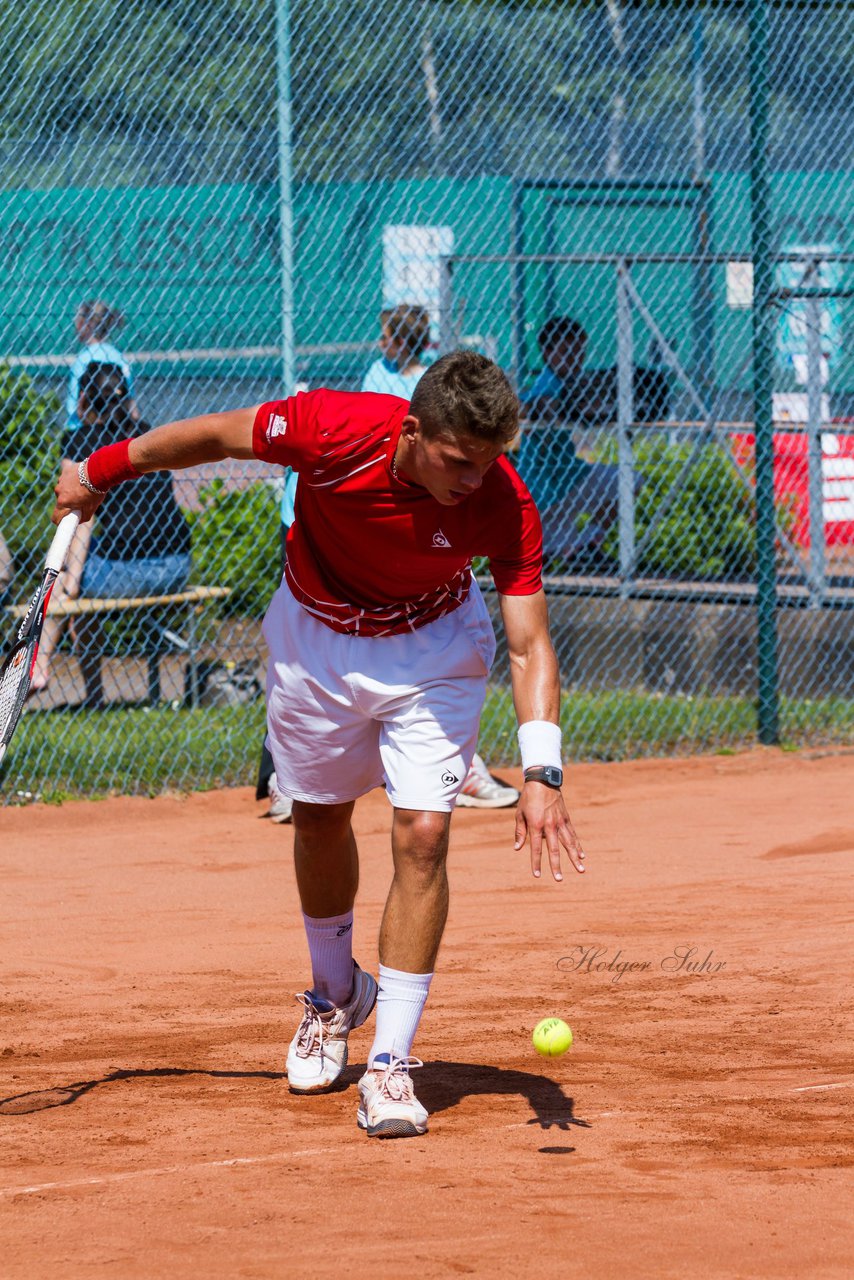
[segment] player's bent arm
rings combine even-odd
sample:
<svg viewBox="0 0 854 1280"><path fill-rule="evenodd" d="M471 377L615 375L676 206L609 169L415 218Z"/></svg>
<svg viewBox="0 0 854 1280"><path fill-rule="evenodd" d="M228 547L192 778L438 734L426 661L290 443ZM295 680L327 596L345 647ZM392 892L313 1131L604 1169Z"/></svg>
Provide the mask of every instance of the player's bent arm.
<svg viewBox="0 0 854 1280"><path fill-rule="evenodd" d="M130 469L123 477L160 470L178 470L227 458L248 459L253 457L252 434L257 407L195 417L157 427L123 444ZM90 519L103 497L79 480L79 464L84 462L84 471L89 472L88 460L84 459L64 460L60 477L55 489L56 505L52 518L56 524L68 510L79 509L83 521ZM96 452L106 453L120 446L116 445Z"/></svg>
<svg viewBox="0 0 854 1280"><path fill-rule="evenodd" d="M219 461L226 458L247 459L254 457L252 446L252 430L257 411L256 407L205 415L156 427L131 441L129 451L130 462L141 473L160 470L179 470L206 462Z"/></svg>
<svg viewBox="0 0 854 1280"><path fill-rule="evenodd" d="M547 722L542 728L550 733L549 725L555 725L556 751L559 746L560 681L558 662L549 635L547 607L544 592L526 596L499 596L501 612L508 644L515 709L520 726L532 721ZM541 782L525 781L517 810L515 829L515 848L520 850L529 839L533 876L540 877L544 852L554 880L562 880L562 853L566 854L576 871L584 872L584 853L569 817L560 791ZM543 759L542 764L556 763Z"/></svg>

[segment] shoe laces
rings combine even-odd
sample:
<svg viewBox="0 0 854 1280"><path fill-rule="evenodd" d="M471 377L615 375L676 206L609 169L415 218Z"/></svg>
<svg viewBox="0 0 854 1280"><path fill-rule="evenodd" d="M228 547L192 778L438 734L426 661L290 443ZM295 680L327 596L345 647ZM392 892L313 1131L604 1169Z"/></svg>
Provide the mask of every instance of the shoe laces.
<svg viewBox="0 0 854 1280"><path fill-rule="evenodd" d="M410 1069L419 1068L424 1065L422 1060L412 1056L396 1058L392 1057L388 1064L380 1064L379 1070L383 1071L379 1084L380 1091L391 1099L397 1101L409 1100L412 1093L412 1084L409 1074Z"/></svg>
<svg viewBox="0 0 854 1280"><path fill-rule="evenodd" d="M296 993L296 999L303 1006L304 1012L297 1031L296 1042L296 1052L299 1057L307 1058L315 1054L322 1056L324 1035L326 1028L321 1016L321 1012L314 1005L308 993Z"/></svg>

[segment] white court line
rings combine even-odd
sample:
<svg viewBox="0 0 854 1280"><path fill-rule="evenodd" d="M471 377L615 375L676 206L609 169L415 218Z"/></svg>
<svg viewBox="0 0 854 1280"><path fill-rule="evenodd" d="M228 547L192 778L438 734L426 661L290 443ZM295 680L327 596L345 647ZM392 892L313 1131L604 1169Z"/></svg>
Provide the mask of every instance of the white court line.
<svg viewBox="0 0 854 1280"><path fill-rule="evenodd" d="M847 1081L845 1082L840 1082L814 1085L795 1088L789 1091L796 1092L816 1091L838 1089L847 1087L851 1087L854 1081Z"/></svg>
<svg viewBox="0 0 854 1280"><path fill-rule="evenodd" d="M16 1187L0 1188L0 1198L37 1194L45 1191L73 1189L81 1187L104 1185L148 1177L179 1173L183 1174L204 1169L248 1166L284 1160L304 1158L330 1153L338 1149L333 1147L315 1147L294 1151L272 1153L264 1156L238 1157L193 1163L175 1164L167 1166L122 1172L95 1177L65 1181L55 1181ZM827 1090L850 1087L854 1081L847 1081L799 1087L789 1091L798 1092ZM530 1127L530 1121L505 1125L507 1129ZM613 1112L594 1113L590 1118L597 1119L616 1114ZM556 1120L548 1127L558 1127L561 1120Z"/></svg>
<svg viewBox="0 0 854 1280"><path fill-rule="evenodd" d="M255 1157L239 1157L193 1163L188 1163L130 1171L68 1181L56 1181L17 1187L0 1188L0 1198L40 1193L45 1191L71 1189L79 1187L95 1186L141 1178L177 1173L185 1174L197 1170L212 1168L244 1166L266 1163L274 1161L302 1158L330 1153L338 1148L312 1148L295 1151L281 1152Z"/></svg>

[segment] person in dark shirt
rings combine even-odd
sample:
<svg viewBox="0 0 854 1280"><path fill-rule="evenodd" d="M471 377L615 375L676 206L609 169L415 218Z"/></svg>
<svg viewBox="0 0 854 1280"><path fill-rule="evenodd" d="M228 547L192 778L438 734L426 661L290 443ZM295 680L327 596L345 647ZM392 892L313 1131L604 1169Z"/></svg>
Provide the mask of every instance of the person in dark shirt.
<svg viewBox="0 0 854 1280"><path fill-rule="evenodd" d="M190 527L174 496L170 471L146 473L138 485L115 488L99 507L98 522L83 569L80 592L84 597L111 598L171 594L183 590L190 576ZM145 433L149 425L133 417L127 384L122 366L91 362L80 378L80 426L74 431L74 450L82 456L117 440ZM87 691L87 706L104 705L101 669L103 630L101 617L96 614L81 618L76 628L79 657Z"/></svg>
<svg viewBox="0 0 854 1280"><path fill-rule="evenodd" d="M585 369L588 335L579 321L567 316L552 316L537 335L544 366L532 385L520 397L526 418L517 460L518 469L543 516L544 560L608 566L600 551L607 531L618 516L619 469L617 465L588 460L578 455L573 438L574 428L613 425L617 416L617 369ZM667 414L669 393L666 377L657 370L637 367L633 371L633 413L635 422L653 421ZM643 478L633 472L635 491L639 489Z"/></svg>

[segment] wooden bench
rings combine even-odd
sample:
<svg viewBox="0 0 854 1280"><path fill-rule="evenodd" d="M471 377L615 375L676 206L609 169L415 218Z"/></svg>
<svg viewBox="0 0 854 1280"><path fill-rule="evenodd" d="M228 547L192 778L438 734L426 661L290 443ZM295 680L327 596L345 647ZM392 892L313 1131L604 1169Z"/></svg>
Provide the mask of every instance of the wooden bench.
<svg viewBox="0 0 854 1280"><path fill-rule="evenodd" d="M95 598L86 597L51 599L48 609L48 616L73 618L102 613L118 613L169 606L185 606L187 613L186 638L165 627L160 627L158 639L166 642L146 647L148 670L148 698L153 703L160 701L160 681L159 660L162 653L172 646L186 652L188 661L190 699L193 706L198 706L199 692L196 629L196 617L200 607L213 601L224 599L231 595L231 588L210 586L192 586L178 593L137 597ZM15 618L23 617L29 605L23 604L7 608L8 612Z"/></svg>

